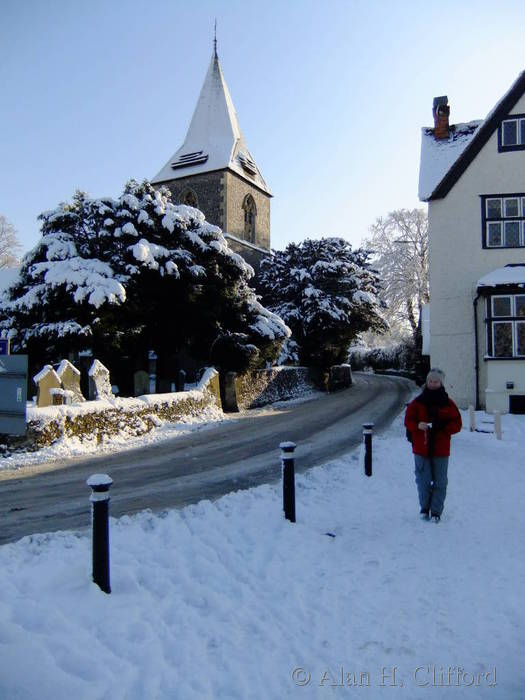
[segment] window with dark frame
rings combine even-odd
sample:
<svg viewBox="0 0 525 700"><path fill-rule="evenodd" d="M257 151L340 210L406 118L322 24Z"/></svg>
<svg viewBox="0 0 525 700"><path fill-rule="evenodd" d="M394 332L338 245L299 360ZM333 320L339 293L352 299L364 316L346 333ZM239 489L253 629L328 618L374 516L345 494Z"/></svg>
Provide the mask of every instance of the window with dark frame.
<svg viewBox="0 0 525 700"><path fill-rule="evenodd" d="M501 152L525 149L525 113L518 115L514 115L502 121L498 130L498 150Z"/></svg>
<svg viewBox="0 0 525 700"><path fill-rule="evenodd" d="M525 246L525 193L504 195L490 195L482 196L483 248L512 248Z"/></svg>
<svg viewBox="0 0 525 700"><path fill-rule="evenodd" d="M487 348L489 357L500 358L525 357L525 294L500 294L487 297Z"/></svg>

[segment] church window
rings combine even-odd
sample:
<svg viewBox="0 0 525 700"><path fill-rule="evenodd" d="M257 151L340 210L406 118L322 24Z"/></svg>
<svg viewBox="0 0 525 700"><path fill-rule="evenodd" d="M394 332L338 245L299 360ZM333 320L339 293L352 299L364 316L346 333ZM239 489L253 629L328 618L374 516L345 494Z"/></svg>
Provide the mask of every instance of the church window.
<svg viewBox="0 0 525 700"><path fill-rule="evenodd" d="M199 206L198 201L197 195L193 189L189 188L185 188L181 193L179 197L179 203L196 208Z"/></svg>
<svg viewBox="0 0 525 700"><path fill-rule="evenodd" d="M244 238L250 242L255 243L256 237L256 207L255 202L252 196L248 194L245 198L243 203L244 217Z"/></svg>

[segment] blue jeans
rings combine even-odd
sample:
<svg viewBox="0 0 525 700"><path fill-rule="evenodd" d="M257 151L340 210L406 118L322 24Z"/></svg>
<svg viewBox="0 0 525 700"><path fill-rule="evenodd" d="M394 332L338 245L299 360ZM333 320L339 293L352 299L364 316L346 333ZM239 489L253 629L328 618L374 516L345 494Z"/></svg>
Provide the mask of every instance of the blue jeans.
<svg viewBox="0 0 525 700"><path fill-rule="evenodd" d="M430 511L434 515L441 515L444 505L448 481L448 457L437 457L429 458L418 455L414 455L415 467L415 477L421 510Z"/></svg>

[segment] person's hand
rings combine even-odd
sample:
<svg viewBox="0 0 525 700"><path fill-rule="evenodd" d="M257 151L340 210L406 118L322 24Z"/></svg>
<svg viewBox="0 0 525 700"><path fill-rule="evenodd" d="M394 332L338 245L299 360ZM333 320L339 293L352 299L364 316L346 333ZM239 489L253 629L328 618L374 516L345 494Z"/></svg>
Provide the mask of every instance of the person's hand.
<svg viewBox="0 0 525 700"><path fill-rule="evenodd" d="M418 425L418 429L423 431L427 431L429 429L429 425L425 422L421 421Z"/></svg>

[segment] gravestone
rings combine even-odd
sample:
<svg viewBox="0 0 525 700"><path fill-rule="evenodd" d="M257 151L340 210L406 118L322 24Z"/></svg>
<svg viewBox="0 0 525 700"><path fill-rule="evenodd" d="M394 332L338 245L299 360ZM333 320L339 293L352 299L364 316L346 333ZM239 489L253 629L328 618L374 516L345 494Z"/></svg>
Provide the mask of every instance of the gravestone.
<svg viewBox="0 0 525 700"><path fill-rule="evenodd" d="M110 379L110 374L108 369L99 361L95 359L92 364L89 370L89 396L90 400L112 399L113 395Z"/></svg>
<svg viewBox="0 0 525 700"><path fill-rule="evenodd" d="M57 374L51 365L45 365L39 373L32 378L37 386L37 407L44 407L53 405L53 400L51 392L52 389L61 389L61 381Z"/></svg>
<svg viewBox="0 0 525 700"><path fill-rule="evenodd" d="M134 373L134 396L141 396L149 393L149 373L143 370L139 370Z"/></svg>
<svg viewBox="0 0 525 700"><path fill-rule="evenodd" d="M61 381L63 389L67 392L71 392L71 403L80 403L86 401L80 389L80 372L72 363L67 360L62 360L57 370L57 374ZM66 399L63 403L67 403Z"/></svg>

